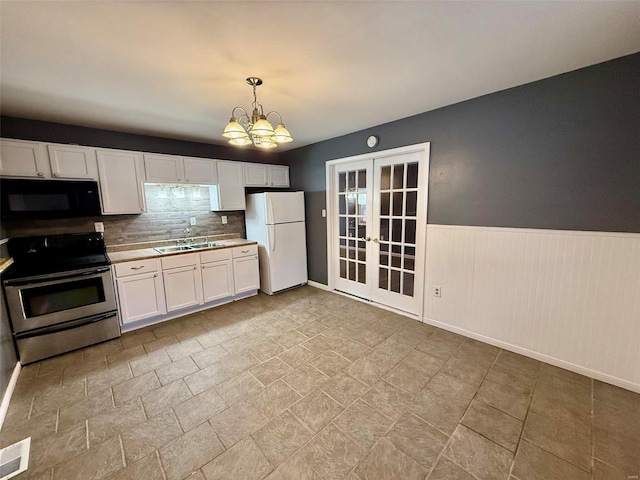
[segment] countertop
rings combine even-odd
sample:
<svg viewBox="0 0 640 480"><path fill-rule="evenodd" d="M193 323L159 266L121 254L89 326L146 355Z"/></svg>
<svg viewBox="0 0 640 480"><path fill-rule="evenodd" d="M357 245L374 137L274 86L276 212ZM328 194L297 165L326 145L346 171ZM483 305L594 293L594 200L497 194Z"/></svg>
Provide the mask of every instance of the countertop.
<svg viewBox="0 0 640 480"><path fill-rule="evenodd" d="M154 258L160 258L188 253L195 253L210 250L214 250L246 245L256 244L258 242L240 238L229 238L225 239L214 239L215 242L221 244L220 246L201 248L195 250L170 253L163 254L155 251L153 243L157 243L157 246L175 245L175 241L150 242L147 244L131 244L132 248L127 250L125 245L119 245L114 249L118 251L109 251L115 247L107 247L107 252L112 264L131 261Z"/></svg>

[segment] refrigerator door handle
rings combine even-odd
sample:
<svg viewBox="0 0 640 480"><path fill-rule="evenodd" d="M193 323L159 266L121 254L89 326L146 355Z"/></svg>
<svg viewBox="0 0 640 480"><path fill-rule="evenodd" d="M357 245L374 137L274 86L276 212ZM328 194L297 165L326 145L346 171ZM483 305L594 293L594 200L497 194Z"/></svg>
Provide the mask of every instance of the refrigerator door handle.
<svg viewBox="0 0 640 480"><path fill-rule="evenodd" d="M276 236L274 231L276 226L272 225L268 225L269 238L270 250L271 252L275 252L276 248Z"/></svg>

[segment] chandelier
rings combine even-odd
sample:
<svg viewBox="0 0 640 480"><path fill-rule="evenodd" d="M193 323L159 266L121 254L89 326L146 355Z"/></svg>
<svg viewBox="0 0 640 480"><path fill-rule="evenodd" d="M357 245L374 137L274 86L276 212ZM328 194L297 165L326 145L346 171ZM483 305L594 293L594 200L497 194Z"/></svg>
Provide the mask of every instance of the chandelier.
<svg viewBox="0 0 640 480"><path fill-rule="evenodd" d="M228 141L231 145L242 146L253 143L257 147L264 149L269 149L277 147L281 143L287 143L293 140L290 134L283 124L281 115L275 111L271 111L265 115L261 104L257 101L256 92L256 87L263 83L262 79L255 77L250 77L246 79L247 84L252 85L254 98L252 105L253 110L250 116L243 107L235 107L232 111L232 115L222 135L230 140ZM274 114L278 116L279 122L274 129L267 119L268 116ZM236 110L241 110L242 114L236 118Z"/></svg>

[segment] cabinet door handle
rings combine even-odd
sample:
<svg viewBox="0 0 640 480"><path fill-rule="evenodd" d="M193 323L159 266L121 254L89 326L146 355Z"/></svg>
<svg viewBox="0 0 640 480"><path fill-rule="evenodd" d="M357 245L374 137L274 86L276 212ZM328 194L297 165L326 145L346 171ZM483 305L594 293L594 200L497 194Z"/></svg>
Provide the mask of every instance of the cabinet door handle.
<svg viewBox="0 0 640 480"><path fill-rule="evenodd" d="M53 175L53 177L57 177L60 175L57 173L53 173L52 177Z"/></svg>
<svg viewBox="0 0 640 480"><path fill-rule="evenodd" d="M194 266L193 268L194 272L197 268L197 266Z"/></svg>
<svg viewBox="0 0 640 480"><path fill-rule="evenodd" d="M139 270L143 268L144 268L144 264L143 266L135 267L131 267L132 270Z"/></svg>
<svg viewBox="0 0 640 480"><path fill-rule="evenodd" d="M157 278L158 276L158 274L154 274L154 278Z"/></svg>
<svg viewBox="0 0 640 480"><path fill-rule="evenodd" d="M41 177L44 176L43 172L39 172L38 171L37 176Z"/></svg>
<svg viewBox="0 0 640 480"><path fill-rule="evenodd" d="M247 253L250 251L248 250L241 250L241 253Z"/></svg>

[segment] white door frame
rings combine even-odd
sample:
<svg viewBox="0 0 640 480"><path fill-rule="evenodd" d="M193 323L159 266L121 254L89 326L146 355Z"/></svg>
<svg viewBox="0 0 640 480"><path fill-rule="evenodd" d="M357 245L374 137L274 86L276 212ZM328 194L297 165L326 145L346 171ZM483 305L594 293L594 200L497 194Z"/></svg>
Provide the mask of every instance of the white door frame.
<svg viewBox="0 0 640 480"><path fill-rule="evenodd" d="M367 160L417 152L424 155L420 176L424 175L422 184L425 185L424 200L424 213L425 243L422 255L426 262L426 246L428 239L426 226L428 213L428 197L430 154L430 142L423 143L363 154L332 160L326 162L326 197L327 219L327 256L328 290L334 291L335 260L338 254L335 250L334 239L336 234L335 229L334 215L337 215L337 196L334 191L333 179L336 165L363 160ZM416 275L420 267L423 281L421 283L422 289L414 293L419 297L419 311L418 318L422 321L424 305L424 280L426 276L426 263L416 265Z"/></svg>

